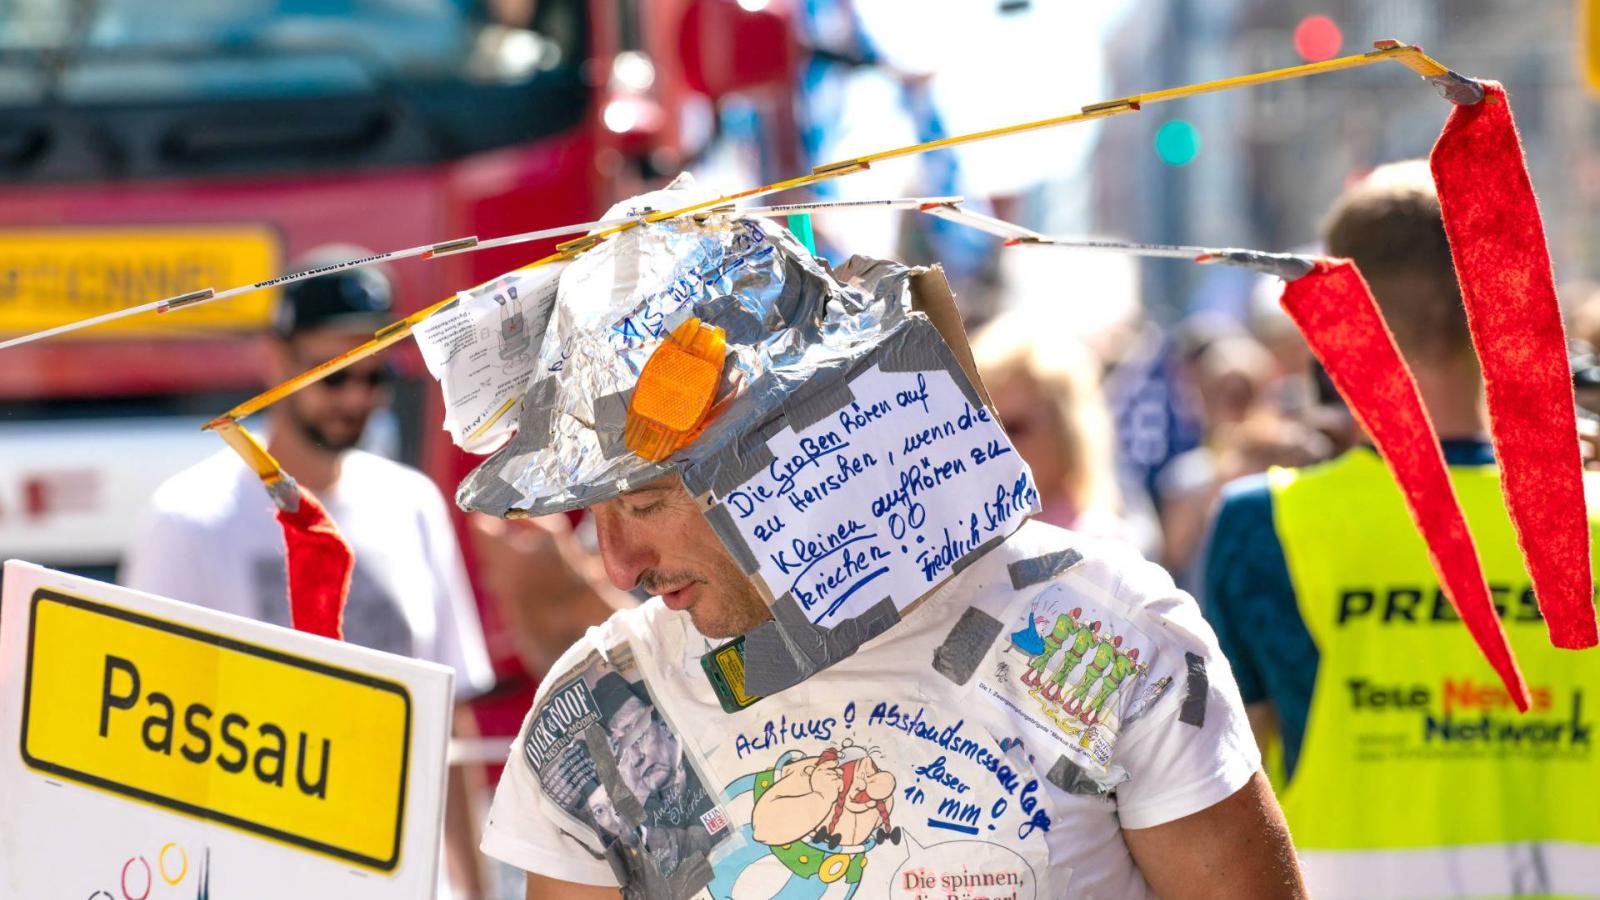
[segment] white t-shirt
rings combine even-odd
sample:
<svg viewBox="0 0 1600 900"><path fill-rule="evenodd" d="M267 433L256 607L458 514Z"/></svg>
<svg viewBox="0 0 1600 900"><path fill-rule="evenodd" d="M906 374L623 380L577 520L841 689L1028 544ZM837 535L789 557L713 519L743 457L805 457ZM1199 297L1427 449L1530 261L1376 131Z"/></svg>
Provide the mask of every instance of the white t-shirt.
<svg viewBox="0 0 1600 900"><path fill-rule="evenodd" d="M454 667L458 700L492 687L493 676L461 554L440 492L422 473L374 454L352 449L343 457L339 482L319 497L353 550L356 560L343 621L344 638L351 643ZM128 587L288 627L289 619L284 538L271 501L257 478L232 451L225 450L172 477L158 489L122 562L118 578Z"/></svg>
<svg viewBox="0 0 1600 900"><path fill-rule="evenodd" d="M1121 829L1157 826L1210 807L1238 791L1260 764L1231 672L1196 604L1160 569L1123 547L1030 522L852 655L795 686L736 712L725 712L700 660L714 645L657 600L617 614L566 653L543 683L497 790L482 846L483 852L530 872L587 885L625 885L629 896L683 895L748 898L1143 897L1151 894L1124 844ZM1010 566L1069 548L1083 559L1046 580L1014 587ZM636 705L620 690L618 676L641 681L673 738L653 737Z"/></svg>

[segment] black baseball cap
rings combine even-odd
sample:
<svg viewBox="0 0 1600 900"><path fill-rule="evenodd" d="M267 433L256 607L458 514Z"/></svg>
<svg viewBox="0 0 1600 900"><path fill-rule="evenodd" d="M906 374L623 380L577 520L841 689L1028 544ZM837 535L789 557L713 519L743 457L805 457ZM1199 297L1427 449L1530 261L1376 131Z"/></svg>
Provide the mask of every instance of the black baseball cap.
<svg viewBox="0 0 1600 900"><path fill-rule="evenodd" d="M345 270L292 283L283 288L273 316L272 329L280 338L286 339L310 330L333 327L350 330L375 331L388 324L392 305L392 290L388 278L374 267ZM307 255L295 271L302 272L370 255L368 251L353 247L329 247Z"/></svg>

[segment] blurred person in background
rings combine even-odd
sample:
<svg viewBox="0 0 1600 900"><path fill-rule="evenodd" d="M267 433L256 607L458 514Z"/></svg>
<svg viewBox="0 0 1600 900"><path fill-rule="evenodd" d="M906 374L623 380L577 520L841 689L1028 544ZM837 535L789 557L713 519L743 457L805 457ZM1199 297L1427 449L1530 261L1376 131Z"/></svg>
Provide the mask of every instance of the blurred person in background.
<svg viewBox="0 0 1600 900"><path fill-rule="evenodd" d="M1575 280L1558 285L1558 295L1564 309L1568 336L1571 341L1580 343L1592 351L1600 346L1600 285L1587 280Z"/></svg>
<svg viewBox="0 0 1600 900"><path fill-rule="evenodd" d="M1111 421L1101 389L1098 363L1085 347L1070 337L1058 337L1042 343L1027 317L1011 312L979 329L972 342L974 358L1003 427L1030 468L1041 497L1041 521L1087 535L1128 541L1135 537L1122 519L1121 497L1113 464L1113 438Z"/></svg>
<svg viewBox="0 0 1600 900"><path fill-rule="evenodd" d="M1273 410L1288 418L1295 419L1303 417L1316 401L1312 372L1313 358L1303 336L1279 303L1284 283L1276 277L1262 276L1251 292L1247 327L1250 334L1273 357L1274 373L1266 389L1266 401Z"/></svg>
<svg viewBox="0 0 1600 900"><path fill-rule="evenodd" d="M468 578L444 500L435 484L419 471L358 448L370 417L387 403L390 372L379 359L369 359L330 375L273 406L267 416L267 448L289 475L321 500L355 553L355 563L343 617L343 636L351 643L450 666L455 672L457 734L476 734L463 702L493 686L493 676ZM272 503L253 471L228 448L165 481L156 493L122 561L118 580L129 587L289 628L284 539ZM362 343L386 323L392 295L387 277L373 269L357 269L286 285L275 313L263 376L273 385ZM460 767L452 767L446 812L448 860L453 880L476 896L477 860L468 782ZM301 270L369 254L358 247L325 247L302 260Z"/></svg>
<svg viewBox="0 0 1600 900"><path fill-rule="evenodd" d="M1241 330L1234 333L1220 333L1194 348L1189 370L1204 418L1204 443L1172 460L1158 476L1163 534L1163 563L1183 586L1191 582L1191 571L1210 516L1223 485L1235 478L1264 471L1271 465L1305 465L1325 456L1326 444L1312 429L1283 415L1271 400L1270 392L1278 372L1274 358L1259 342Z"/></svg>
<svg viewBox="0 0 1600 900"><path fill-rule="evenodd" d="M1591 282L1584 281L1562 285L1561 296L1568 309L1567 331L1569 339L1569 353L1573 365L1576 397L1581 413L1589 413L1580 420L1580 424L1592 426L1600 415L1600 287Z"/></svg>
<svg viewBox="0 0 1600 900"><path fill-rule="evenodd" d="M610 586L587 520L574 527L567 514L514 520L473 513L468 524L482 589L497 605L509 627L519 659L531 674L542 678L559 657L592 626L602 623L614 612L638 605L636 597Z"/></svg>
<svg viewBox="0 0 1600 900"><path fill-rule="evenodd" d="M1531 689L1533 710L1520 718L1441 590L1398 488L1371 446L1356 446L1330 462L1303 469L1281 469L1228 486L1204 557L1202 604L1232 664L1260 743L1281 750L1277 774L1282 800L1312 893L1320 897L1458 897L1592 894L1600 868L1600 834L1593 811L1571 801L1600 793L1600 756L1590 736L1594 711L1582 702L1600 681L1600 656L1552 649L1500 494L1478 368L1430 173L1423 161L1382 166L1338 199L1326 227L1329 254L1353 259L1362 270L1410 368L1437 433L1506 632ZM1591 507L1591 532L1600 532L1600 519Z"/></svg>

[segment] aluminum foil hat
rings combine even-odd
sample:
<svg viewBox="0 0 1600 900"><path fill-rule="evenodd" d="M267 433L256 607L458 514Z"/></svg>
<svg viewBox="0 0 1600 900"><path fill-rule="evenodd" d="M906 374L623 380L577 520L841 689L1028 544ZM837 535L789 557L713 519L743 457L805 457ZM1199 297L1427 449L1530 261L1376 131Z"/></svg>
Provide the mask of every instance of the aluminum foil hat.
<svg viewBox="0 0 1600 900"><path fill-rule="evenodd" d="M543 515L598 503L676 470L734 559L768 596L775 618L742 639L744 682L723 692L724 705L736 706L796 683L898 621L902 612L1038 510L1032 477L986 406L980 390L929 316L913 310L913 269L855 256L835 271L810 255L788 231L770 221L720 211L700 218L674 218L631 229L578 255L561 273L547 321L513 438L463 481L456 497L462 507L502 516ZM657 354L672 358L709 329L721 329L711 356L720 367L708 413L689 443L654 463L629 449L652 387L706 376L657 362ZM696 200L682 177L667 189L627 201L606 214L608 219L685 206ZM945 329L959 337L959 324L950 305Z"/></svg>

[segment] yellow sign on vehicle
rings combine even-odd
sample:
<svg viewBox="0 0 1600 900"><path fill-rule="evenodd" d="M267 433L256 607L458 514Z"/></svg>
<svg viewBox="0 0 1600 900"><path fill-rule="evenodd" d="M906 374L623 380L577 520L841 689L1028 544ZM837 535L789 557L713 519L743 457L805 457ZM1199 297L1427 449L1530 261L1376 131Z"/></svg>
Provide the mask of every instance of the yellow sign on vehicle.
<svg viewBox="0 0 1600 900"><path fill-rule="evenodd" d="M280 241L277 232L264 226L219 225L215 226L31 229L0 231L0 335L35 331L209 287L219 291L280 275ZM171 335L200 332L257 330L266 327L277 291L270 289L188 308L170 315L181 319L156 322L156 315L138 316L86 330L88 336Z"/></svg>
<svg viewBox="0 0 1600 900"><path fill-rule="evenodd" d="M1575 55L1586 85L1592 95L1600 95L1600 0L1581 0L1576 6L1578 17L1576 30L1578 35L1580 52Z"/></svg>
<svg viewBox="0 0 1600 900"><path fill-rule="evenodd" d="M382 871L392 870L400 859L412 714L411 696L404 684L41 587L32 594L21 727L23 760L34 770L230 826Z"/></svg>

